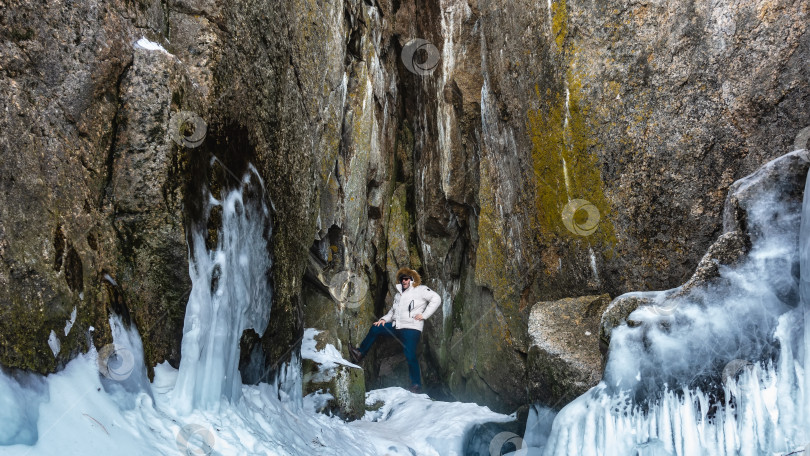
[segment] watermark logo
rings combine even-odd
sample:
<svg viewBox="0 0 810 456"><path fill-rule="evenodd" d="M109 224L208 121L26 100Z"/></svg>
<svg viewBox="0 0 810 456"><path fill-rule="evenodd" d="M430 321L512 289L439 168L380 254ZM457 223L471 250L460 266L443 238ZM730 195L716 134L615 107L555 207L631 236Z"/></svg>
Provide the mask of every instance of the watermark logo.
<svg viewBox="0 0 810 456"><path fill-rule="evenodd" d="M588 236L592 234L596 231L600 218L600 213L596 206L584 199L574 199L567 203L562 212L562 219L563 223L568 230L573 233L580 236Z"/></svg>
<svg viewBox="0 0 810 456"><path fill-rule="evenodd" d="M173 141L182 147L191 148L195 148L201 145L206 137L207 129L207 125L205 121L194 112L186 111L180 111L172 115L170 127L170 133Z"/></svg>
<svg viewBox="0 0 810 456"><path fill-rule="evenodd" d="M521 437L511 432L501 432L494 437L489 446L490 456L501 456L507 453L514 456L526 456L528 453L528 448ZM511 446L506 445L511 444Z"/></svg>
<svg viewBox="0 0 810 456"><path fill-rule="evenodd" d="M797 135L794 142L794 150L807 149L810 144L807 143L810 141L810 125L801 130Z"/></svg>
<svg viewBox="0 0 810 456"><path fill-rule="evenodd" d="M427 76L433 73L437 67L441 55L438 49L433 44L426 40L417 38L410 41L404 46L401 54L401 58L406 68L413 73L422 76Z"/></svg>
<svg viewBox="0 0 810 456"><path fill-rule="evenodd" d="M368 285L364 279L359 275L349 271L343 271L334 275L330 281L329 290L332 297L344 307L353 309L359 307L368 292Z"/></svg>
<svg viewBox="0 0 810 456"><path fill-rule="evenodd" d="M135 367L135 361L134 354L128 348L111 344L107 344L99 350L98 357L98 367L101 374L110 379L116 381L123 381L130 377Z"/></svg>
<svg viewBox="0 0 810 456"><path fill-rule="evenodd" d="M181 428L178 433L176 438L177 446L181 453L185 455L210 455L213 451L215 440L213 433L203 426L196 424L190 424Z"/></svg>

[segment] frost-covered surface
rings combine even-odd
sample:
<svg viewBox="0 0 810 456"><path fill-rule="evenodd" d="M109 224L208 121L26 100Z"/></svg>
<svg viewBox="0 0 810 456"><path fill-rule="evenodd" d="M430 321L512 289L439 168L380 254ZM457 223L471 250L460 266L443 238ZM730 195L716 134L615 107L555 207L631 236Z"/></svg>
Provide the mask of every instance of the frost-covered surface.
<svg viewBox="0 0 810 456"><path fill-rule="evenodd" d="M77 314L77 309L74 305L74 307L71 313L71 317L69 321L68 319L65 326L64 331L65 336L67 336L68 335L76 320Z"/></svg>
<svg viewBox="0 0 810 456"><path fill-rule="evenodd" d="M312 328L305 328L301 349L301 355L303 359L309 359L319 364L321 370L333 369L339 365L343 365L354 368L362 368L344 359L341 354L333 344L326 344L324 348L320 351L316 349L317 342L314 337L322 331Z"/></svg>
<svg viewBox="0 0 810 456"><path fill-rule="evenodd" d="M362 419L348 424L352 427L360 429L369 434L376 449L376 454L438 456L463 455L463 442L465 433L476 423L513 421L515 417L492 412L489 408L470 403L433 401L426 395L416 395L398 387L392 387L368 392L366 398L366 405L372 405L378 401L385 401L384 405L376 411L367 411Z"/></svg>
<svg viewBox="0 0 810 456"><path fill-rule="evenodd" d="M308 395L303 398L303 409L310 413L315 413L324 410L328 405L329 401L333 400L334 396L330 393L319 390Z"/></svg>
<svg viewBox="0 0 810 456"><path fill-rule="evenodd" d="M278 397L278 390L270 385L242 386L242 393L236 402L223 401L217 413L195 410L186 416L173 408L168 387L176 373L166 365L157 370L153 388L154 402L147 392L130 393L122 390L112 393L106 392L100 380L95 352L75 358L62 372L47 377L47 391L51 399L38 407L34 402L31 407L39 412L38 427L31 430L29 418L33 412L21 398L13 409L18 417L4 416L4 429L15 427L30 432L38 430L39 438L34 446L14 445L0 448L0 455L69 455L85 456L89 454L146 455L188 454L208 454L203 446L206 440L211 447L211 454L225 455L247 454L277 455L326 454L375 454L365 436L358 438L357 433L338 419L302 411L292 402L284 403ZM0 391L5 392L3 404L9 396L5 390L9 385L9 379L3 376ZM127 403L135 403L134 407L128 409ZM8 409L0 413L11 414ZM11 399L19 397L11 393Z"/></svg>
<svg viewBox="0 0 810 456"><path fill-rule="evenodd" d="M541 405L535 404L530 408L527 420L525 432L523 439L525 447L534 451L529 451L530 454L542 454L541 450L545 447L552 428L553 422L557 414L555 410Z"/></svg>
<svg viewBox="0 0 810 456"><path fill-rule="evenodd" d="M0 424L0 454L5 453L2 445L17 444L31 445L37 441L38 435L37 423L39 418L40 408L40 403L49 401L50 397L44 379L40 376L33 374L19 374L15 376L8 376L4 371L0 369Z"/></svg>
<svg viewBox="0 0 810 456"><path fill-rule="evenodd" d="M61 344L54 330L51 330L49 336L48 341L47 341L50 348L55 358L61 350Z"/></svg>
<svg viewBox="0 0 810 456"><path fill-rule="evenodd" d="M89 454L146 455L197 454L228 455L355 455L410 454L409 447L419 455L459 455L464 433L476 423L487 421L507 421L511 419L474 404L434 402L424 395L415 395L400 388L389 388L368 393L369 404L383 399L386 403L377 413L369 413L363 421L347 422L299 407L294 400L281 400L278 387L267 384L243 386L239 399L234 402L222 400L217 413L196 409L186 415L174 408L170 396L178 372L165 363L156 367L151 391L129 392L121 388L108 392L102 383L98 368L97 353L93 351L75 358L64 370L45 379L33 376L26 379L27 388L22 387L14 380L0 373L0 444L14 434L24 443L37 442L32 446L21 444L0 447L0 455L42 455L85 456Z"/></svg>
<svg viewBox="0 0 810 456"><path fill-rule="evenodd" d="M647 306L637 309L627 318L635 324L618 326L613 332L605 376L600 384L565 407L556 417L544 455L557 456L576 454L601 455L780 455L803 449L810 441L810 338L807 332L810 301L810 191L806 186L804 208L788 195L795 186L785 163L802 158L793 153L769 163L758 172L738 182L737 191L751 191L743 202L753 247L745 260L731 267L720 266L720 278L678 300L669 299L664 307Z"/></svg>

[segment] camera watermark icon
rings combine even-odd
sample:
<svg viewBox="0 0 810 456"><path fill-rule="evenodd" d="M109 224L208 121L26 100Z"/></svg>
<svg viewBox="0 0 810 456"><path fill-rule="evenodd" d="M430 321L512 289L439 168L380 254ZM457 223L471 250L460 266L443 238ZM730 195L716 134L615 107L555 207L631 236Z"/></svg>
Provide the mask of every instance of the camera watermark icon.
<svg viewBox="0 0 810 456"><path fill-rule="evenodd" d="M190 424L181 428L178 433L176 440L177 446L181 453L185 455L210 455L213 451L215 442L215 438L212 432L203 426L196 424Z"/></svg>
<svg viewBox="0 0 810 456"><path fill-rule="evenodd" d="M596 231L600 218L600 214L598 209L595 205L588 201L583 199L575 199L568 202L564 208L561 215L563 224L571 232L577 235L584 236L588 236L592 234ZM581 219L584 214L585 220Z"/></svg>
<svg viewBox="0 0 810 456"><path fill-rule="evenodd" d="M135 357L131 350L125 347L112 344L107 344L98 351L98 368L100 373L111 380L118 381L123 381L130 377L135 368Z"/></svg>
<svg viewBox="0 0 810 456"><path fill-rule="evenodd" d="M797 135L794 141L794 150L807 149L810 147L808 143L810 140L810 125L801 130Z"/></svg>
<svg viewBox="0 0 810 456"><path fill-rule="evenodd" d="M368 285L364 279L358 274L348 271L343 271L334 275L330 281L329 290L331 296L344 307L353 309L359 307L368 292Z"/></svg>
<svg viewBox="0 0 810 456"><path fill-rule="evenodd" d="M755 364L747 360L741 359L735 359L727 363L722 372L722 380L723 384L727 384L730 382L735 382L739 374L745 371L752 373L754 372Z"/></svg>
<svg viewBox="0 0 810 456"><path fill-rule="evenodd" d="M202 144L207 134L207 125L205 121L194 112L186 111L180 111L172 115L170 122L170 132L172 140L181 147L192 148L196 148Z"/></svg>
<svg viewBox="0 0 810 456"><path fill-rule="evenodd" d="M513 450L508 447L506 448L506 452L514 456L526 456L528 453L528 448L521 437L511 432L505 431L496 435L491 442L489 448L490 456L502 456L504 448L508 443L514 446Z"/></svg>
<svg viewBox="0 0 810 456"><path fill-rule="evenodd" d="M417 38L410 41L403 47L401 54L401 58L406 68L413 73L422 76L428 76L434 72L438 65L441 55L438 49L433 44L426 40Z"/></svg>

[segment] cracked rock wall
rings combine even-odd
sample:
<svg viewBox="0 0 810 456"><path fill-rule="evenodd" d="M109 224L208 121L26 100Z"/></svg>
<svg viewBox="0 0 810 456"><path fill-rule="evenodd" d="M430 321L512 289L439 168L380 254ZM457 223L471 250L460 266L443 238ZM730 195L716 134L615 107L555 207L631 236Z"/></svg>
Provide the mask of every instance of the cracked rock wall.
<svg viewBox="0 0 810 456"><path fill-rule="evenodd" d="M258 167L273 205L274 304L267 333L243 337L243 356L261 347L268 370L290 355L305 325L328 331L327 342L345 351L347 341L360 342L371 321L390 305L397 267L415 267L443 298L442 310L431 319L423 336L423 376L433 392L511 410L529 400L526 384L544 384L527 372L529 311L538 301L550 306L562 298L672 287L686 280L722 227L721 210L728 186L769 159L789 151L799 130L810 125L808 4L799 0L652 3L498 0L189 1L114 1L32 3L0 0L0 149L0 364L50 373L87 346L90 325L95 346L110 342L106 320L111 310L128 314L145 336L147 364L179 360L179 341L188 289L186 231L195 220L201 185L220 190L251 161ZM377 386L400 383L406 372L395 346L384 346L366 362L367 384ZM182 111L195 113L207 123L207 135L200 147L182 147L172 140L173 119ZM414 37L433 43L439 57L436 69L423 75L409 70L400 55ZM134 43L144 36L168 51L138 49ZM62 350L54 356L46 341L52 330L60 337ZM66 336L63 329L75 306L78 320ZM580 200L589 204L576 213L568 203ZM224 166L208 165L213 154Z"/></svg>
<svg viewBox="0 0 810 456"><path fill-rule="evenodd" d="M428 357L453 396L481 400L507 410L527 401L526 385L544 381L526 372L528 310L536 303L605 292L613 296L635 289L666 289L689 278L704 252L722 229L722 206L729 185L767 161L793 149L794 137L810 123L810 36L807 29L808 5L798 1L758 2L735 1L709 4L661 2L634 4L619 2L445 0L415 3L416 34L436 44L443 60L431 77L404 76L407 92L405 118L414 136L414 190L416 230L423 271L431 284L445 296L443 322L432 322L426 333ZM567 211L565 207L581 199L588 210Z"/></svg>

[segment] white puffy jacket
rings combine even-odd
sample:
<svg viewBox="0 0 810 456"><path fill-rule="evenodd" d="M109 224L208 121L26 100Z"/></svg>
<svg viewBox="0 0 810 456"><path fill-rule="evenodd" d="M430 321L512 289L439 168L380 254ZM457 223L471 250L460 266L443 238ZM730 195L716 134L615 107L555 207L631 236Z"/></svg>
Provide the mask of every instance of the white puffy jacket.
<svg viewBox="0 0 810 456"><path fill-rule="evenodd" d="M387 314L381 318L386 322L394 321L394 327L398 329L416 329L422 332L424 325L424 320L420 321L414 319L413 317L420 314L426 319L428 318L437 310L441 303L441 299L439 295L425 285L411 286L403 292L401 284L396 285L398 292L395 296L392 307Z"/></svg>

